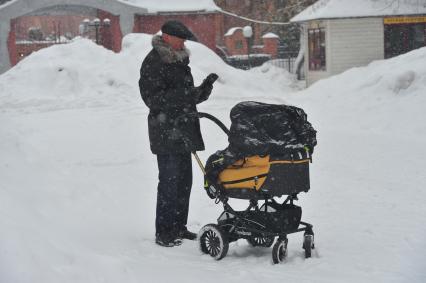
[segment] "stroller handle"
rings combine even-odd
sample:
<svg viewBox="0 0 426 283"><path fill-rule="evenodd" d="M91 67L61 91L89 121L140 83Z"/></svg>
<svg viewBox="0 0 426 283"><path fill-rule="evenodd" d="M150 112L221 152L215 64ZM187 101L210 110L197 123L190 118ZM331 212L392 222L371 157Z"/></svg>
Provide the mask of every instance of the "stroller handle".
<svg viewBox="0 0 426 283"><path fill-rule="evenodd" d="M198 112L198 117L201 118L206 118L212 121L217 125L224 131L227 136L229 136L230 132L230 130L217 118L210 114L202 112Z"/></svg>
<svg viewBox="0 0 426 283"><path fill-rule="evenodd" d="M227 136L229 136L230 132L228 128L218 119L212 115L207 113L202 112L198 112L197 114L198 118L206 118L212 121L217 125L224 131ZM196 152L192 152L192 153L202 171L204 175L205 177L206 175L206 171L204 166Z"/></svg>

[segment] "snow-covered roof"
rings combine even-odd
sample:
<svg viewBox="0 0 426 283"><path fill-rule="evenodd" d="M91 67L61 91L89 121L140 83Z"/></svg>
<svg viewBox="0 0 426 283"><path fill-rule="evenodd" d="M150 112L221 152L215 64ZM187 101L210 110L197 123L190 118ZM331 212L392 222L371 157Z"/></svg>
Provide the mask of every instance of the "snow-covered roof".
<svg viewBox="0 0 426 283"><path fill-rule="evenodd" d="M11 4L16 1L18 0L5 0L1 2L0 3L1 8L6 7L6 6Z"/></svg>
<svg viewBox="0 0 426 283"><path fill-rule="evenodd" d="M215 3L214 0L112 0L128 5L147 9L148 13L167 12L185 12L204 11L209 12L221 10ZM0 9L4 8L9 5L20 0L8 0L0 5ZM72 4L72 1L69 2Z"/></svg>
<svg viewBox="0 0 426 283"><path fill-rule="evenodd" d="M426 14L426 0L345 0L320 0L291 19L291 22L300 22L318 19L342 18L355 17L370 17L387 16L410 15L417 15Z"/></svg>
<svg viewBox="0 0 426 283"><path fill-rule="evenodd" d="M270 32L262 36L262 38L279 38L279 36L274 33Z"/></svg>
<svg viewBox="0 0 426 283"><path fill-rule="evenodd" d="M209 11L216 11L221 9L215 4L213 0L116 0L118 1L127 4L148 9L148 13L167 12L172 12Z"/></svg>
<svg viewBox="0 0 426 283"><path fill-rule="evenodd" d="M233 27L231 28L226 32L224 36L230 36L234 34L237 30L241 30L244 28L240 27Z"/></svg>

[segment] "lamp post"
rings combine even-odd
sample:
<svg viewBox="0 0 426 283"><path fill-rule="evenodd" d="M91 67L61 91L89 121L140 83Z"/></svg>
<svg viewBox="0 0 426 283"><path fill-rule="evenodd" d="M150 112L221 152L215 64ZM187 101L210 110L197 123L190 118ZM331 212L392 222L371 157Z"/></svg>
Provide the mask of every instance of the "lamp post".
<svg viewBox="0 0 426 283"><path fill-rule="evenodd" d="M94 27L95 31L95 40L96 44L99 44L100 43L99 36L99 31L101 27L109 28L111 25L111 20L107 18L105 18L102 22L99 18L95 18L92 22L88 19L84 19L82 23L86 32L88 31L89 27Z"/></svg>
<svg viewBox="0 0 426 283"><path fill-rule="evenodd" d="M251 26L245 26L243 29L243 35L246 39L247 45L247 52L248 58L247 56L248 64L248 69L252 68L251 67L250 60L250 40L253 35L253 31Z"/></svg>

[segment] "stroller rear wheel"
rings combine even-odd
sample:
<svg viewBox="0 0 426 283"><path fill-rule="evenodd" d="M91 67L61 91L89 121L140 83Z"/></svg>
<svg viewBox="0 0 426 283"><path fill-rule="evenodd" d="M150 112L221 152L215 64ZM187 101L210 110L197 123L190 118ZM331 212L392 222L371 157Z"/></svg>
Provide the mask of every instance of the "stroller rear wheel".
<svg viewBox="0 0 426 283"><path fill-rule="evenodd" d="M203 253L208 254L217 260L219 260L225 257L228 251L229 246L229 242L225 234L219 226L215 224L208 224L201 229L199 233L199 240L200 248Z"/></svg>
<svg viewBox="0 0 426 283"><path fill-rule="evenodd" d="M304 237L303 248L305 251L305 258L310 258L311 256L312 249L314 249L314 236L309 234L305 234Z"/></svg>
<svg viewBox="0 0 426 283"><path fill-rule="evenodd" d="M271 247L274 241L274 237L251 237L247 239L247 242L254 247L258 246L265 247Z"/></svg>
<svg viewBox="0 0 426 283"><path fill-rule="evenodd" d="M287 249L288 239L286 238L279 238L274 245L272 251L272 259L274 264L277 264L283 262L287 255Z"/></svg>

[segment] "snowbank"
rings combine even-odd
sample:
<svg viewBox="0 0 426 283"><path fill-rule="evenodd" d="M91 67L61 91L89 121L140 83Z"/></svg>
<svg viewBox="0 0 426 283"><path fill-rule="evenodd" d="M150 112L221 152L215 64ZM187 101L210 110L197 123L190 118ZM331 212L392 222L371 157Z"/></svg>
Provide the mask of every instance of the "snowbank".
<svg viewBox="0 0 426 283"><path fill-rule="evenodd" d="M419 121L425 116L424 107L426 103L426 63L426 48L422 48L400 56L387 60L376 61L365 67L353 68L338 76L319 81L304 92L311 101L322 104L321 111L329 111L327 117L327 124L334 124L336 120L345 122L346 127L359 131L364 129L387 134L391 137L395 135L407 138L411 137L415 140L422 139L426 134L426 126ZM368 117L368 119L361 119L357 117Z"/></svg>
<svg viewBox="0 0 426 283"><path fill-rule="evenodd" d="M139 70L142 60L151 49L151 35L139 34L130 34L124 38L122 51L119 55L94 44L90 41L79 37L71 43L63 46L54 46L39 51L26 58L15 67L0 77L0 87L3 112L7 109L25 107L27 112L31 109L35 111L112 105L133 103L137 105L141 103L138 87ZM214 53L203 45L195 42L188 42L187 45L192 53L190 59L195 81L197 85L211 72L217 72L220 77L215 86L213 94L218 100L233 98L237 100L243 97L247 99L260 95L268 97L270 92L279 93L292 90L290 84L294 77L288 73L284 79L285 84L275 78L271 84L271 78L277 76L273 73L266 72L260 73L237 70L227 65ZM246 86L251 91L243 91Z"/></svg>

